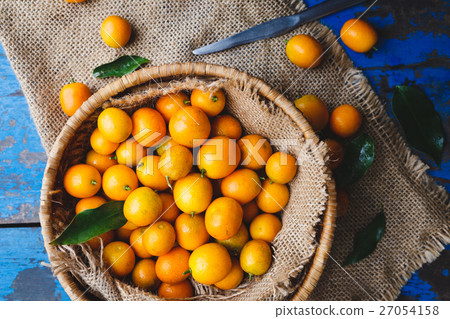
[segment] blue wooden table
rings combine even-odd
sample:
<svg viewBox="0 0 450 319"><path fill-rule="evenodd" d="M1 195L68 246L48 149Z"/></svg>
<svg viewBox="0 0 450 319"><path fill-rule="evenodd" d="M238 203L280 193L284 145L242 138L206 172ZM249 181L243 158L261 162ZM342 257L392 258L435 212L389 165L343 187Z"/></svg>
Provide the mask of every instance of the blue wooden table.
<svg viewBox="0 0 450 319"><path fill-rule="evenodd" d="M0 300L68 300L68 297L47 266L48 260L44 249L38 215L39 209L39 195L46 157L28 110L27 104L19 85L1 46L0 49ZM450 114L448 90L450 78L448 52L450 48L449 7L449 0L407 0L385 1L380 0L365 14L365 19L374 25L379 33L378 51L366 55L353 52L345 48L356 66L361 68L369 79L373 87L386 102L386 108L390 113L391 107L389 101L395 85L407 84L419 87L430 97L441 116L446 130L446 141L450 140ZM420 270L416 272L401 291L400 300L450 300L450 279L449 275L450 247L434 262L426 265ZM449 143L446 143L442 165L438 167L427 157L420 154L430 167L429 172L438 183L450 190L450 160ZM322 19L323 23L330 27L337 35L345 20L359 16L369 5L362 5ZM323 0L305 0L308 5L313 5Z"/></svg>

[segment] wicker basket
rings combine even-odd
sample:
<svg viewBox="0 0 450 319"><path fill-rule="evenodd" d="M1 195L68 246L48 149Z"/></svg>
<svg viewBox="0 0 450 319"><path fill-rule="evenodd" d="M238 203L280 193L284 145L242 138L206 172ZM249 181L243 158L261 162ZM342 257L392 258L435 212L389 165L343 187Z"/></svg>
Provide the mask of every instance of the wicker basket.
<svg viewBox="0 0 450 319"><path fill-rule="evenodd" d="M285 97L262 81L247 74L228 67L201 63L178 63L174 64L146 68L136 71L116 81L109 84L90 97L75 114L67 122L49 154L41 191L40 219L45 246L55 274L63 287L72 300L89 300L101 298L97 295L86 293L83 281L61 262L61 250L49 244L67 225L73 215L74 200L63 191L61 177L67 168L71 165L82 162L87 151L88 144L86 137L94 129L96 117L103 106L121 106L121 97L128 93L127 107L135 107L132 100L139 101L149 98L145 92L151 86L169 86L174 81L179 81L187 77L203 81L235 81L240 86L249 90L289 116L293 124L303 133L302 142L314 145L319 145L319 140L301 113ZM312 256L308 257L308 262L293 279L296 290L290 293L287 297L293 300L306 300L316 285L324 269L333 240L336 214L336 195L334 183L331 177L331 172L324 164L322 172L326 198L320 220L314 227L317 244ZM80 253L89 253L83 245L76 245L81 247ZM323 161L323 150L320 154ZM78 258L76 255L68 258Z"/></svg>

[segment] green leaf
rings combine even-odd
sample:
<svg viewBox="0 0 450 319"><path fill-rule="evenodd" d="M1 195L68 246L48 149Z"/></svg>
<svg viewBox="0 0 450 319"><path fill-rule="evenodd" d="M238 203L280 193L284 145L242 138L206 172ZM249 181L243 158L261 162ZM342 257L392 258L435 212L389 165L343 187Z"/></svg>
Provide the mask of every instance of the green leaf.
<svg viewBox="0 0 450 319"><path fill-rule="evenodd" d="M95 68L93 72L93 76L97 78L102 78L114 76L119 77L130 73L137 69L141 65L149 62L148 59L136 56L125 55L109 63L101 65Z"/></svg>
<svg viewBox="0 0 450 319"><path fill-rule="evenodd" d="M442 155L444 144L444 131L440 116L435 110L433 105L429 98L421 91L415 88L407 86L397 86L392 97L392 103L394 114L400 123L405 134L406 139L410 146L431 156L439 166L441 163Z"/></svg>
<svg viewBox="0 0 450 319"><path fill-rule="evenodd" d="M88 209L76 215L64 231L54 240L49 244L56 245L64 245L77 244L85 242L108 231L120 228L127 222L126 218L124 217L123 210L124 201L112 201L106 203L95 209Z"/></svg>
<svg viewBox="0 0 450 319"><path fill-rule="evenodd" d="M366 134L364 134L355 138L350 142L345 151L343 161L336 171L336 183L341 187L352 184L358 181L363 177L374 161L374 142L370 136Z"/></svg>
<svg viewBox="0 0 450 319"><path fill-rule="evenodd" d="M356 263L360 261L368 256L375 250L378 243L382 238L385 232L386 220L383 209L381 204L381 210L366 228L357 233L354 239L354 245L353 250L347 257L343 263L343 266Z"/></svg>

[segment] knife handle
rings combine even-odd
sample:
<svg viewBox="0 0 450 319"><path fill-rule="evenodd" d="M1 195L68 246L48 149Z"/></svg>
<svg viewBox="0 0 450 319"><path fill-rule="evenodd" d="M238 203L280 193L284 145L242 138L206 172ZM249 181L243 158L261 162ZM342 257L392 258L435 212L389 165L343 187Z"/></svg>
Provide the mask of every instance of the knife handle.
<svg viewBox="0 0 450 319"><path fill-rule="evenodd" d="M308 22L319 19L330 14L337 12L367 1L368 0L327 0L317 5L310 7L306 10L295 15L301 17L302 22Z"/></svg>

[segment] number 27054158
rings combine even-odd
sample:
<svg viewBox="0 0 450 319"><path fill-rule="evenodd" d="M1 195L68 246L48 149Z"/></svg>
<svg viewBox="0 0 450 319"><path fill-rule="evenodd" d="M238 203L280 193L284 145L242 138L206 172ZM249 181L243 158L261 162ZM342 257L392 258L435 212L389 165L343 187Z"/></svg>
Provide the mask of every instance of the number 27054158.
<svg viewBox="0 0 450 319"><path fill-rule="evenodd" d="M416 306L404 306L380 306L380 311L379 315L383 316L384 315L390 316L391 315L411 315L416 316L414 315L420 316L439 315L439 306L424 306L420 305Z"/></svg>

